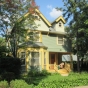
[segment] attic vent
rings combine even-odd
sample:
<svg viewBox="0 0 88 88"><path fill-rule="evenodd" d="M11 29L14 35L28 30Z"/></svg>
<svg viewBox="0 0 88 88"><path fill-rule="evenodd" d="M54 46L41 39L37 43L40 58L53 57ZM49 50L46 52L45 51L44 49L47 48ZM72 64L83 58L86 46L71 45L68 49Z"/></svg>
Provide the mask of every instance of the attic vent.
<svg viewBox="0 0 88 88"><path fill-rule="evenodd" d="M59 23L59 27L61 27L61 23Z"/></svg>

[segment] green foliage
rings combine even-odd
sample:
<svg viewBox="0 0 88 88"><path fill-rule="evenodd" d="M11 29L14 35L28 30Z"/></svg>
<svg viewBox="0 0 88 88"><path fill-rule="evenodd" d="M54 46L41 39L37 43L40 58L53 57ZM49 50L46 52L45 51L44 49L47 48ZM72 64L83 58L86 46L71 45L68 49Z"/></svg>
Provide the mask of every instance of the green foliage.
<svg viewBox="0 0 88 88"><path fill-rule="evenodd" d="M70 76L61 76L60 74L56 73L52 73L51 75L45 76L46 77L41 79L37 80L33 80L36 81L37 85L32 85L34 84L29 85L23 80L12 80L10 83L9 87L8 86L8 85L7 81L1 81L0 84L0 88L66 88L72 88L80 86L87 86L88 84L88 73L86 72L82 72L81 74L77 73L73 73L73 72L68 75ZM34 78L36 79L37 78L38 79L39 77L40 76Z"/></svg>
<svg viewBox="0 0 88 88"><path fill-rule="evenodd" d="M8 82L4 80L5 81L0 81L0 88L9 88Z"/></svg>
<svg viewBox="0 0 88 88"><path fill-rule="evenodd" d="M33 88L33 85L29 85L23 80L12 80L10 83L10 88Z"/></svg>
<svg viewBox="0 0 88 88"><path fill-rule="evenodd" d="M45 76L50 75L49 71L48 73L47 70L43 70L41 71L37 70L33 69L35 70L31 70L28 72L28 76L31 77L41 76Z"/></svg>
<svg viewBox="0 0 88 88"><path fill-rule="evenodd" d="M52 74L50 73L46 70L43 69L40 73L42 73L39 75L43 76L47 76Z"/></svg>
<svg viewBox="0 0 88 88"><path fill-rule="evenodd" d="M9 82L14 79L15 79L15 76L13 72L6 72L1 75L1 80L5 80Z"/></svg>
<svg viewBox="0 0 88 88"><path fill-rule="evenodd" d="M76 73L72 73L68 76L64 77L58 74L53 74L50 76L49 76L42 80L41 81L38 86L33 87L35 88L71 88L75 87L80 86L88 85L88 73L80 73L82 74Z"/></svg>
<svg viewBox="0 0 88 88"><path fill-rule="evenodd" d="M87 47L88 43L88 19L87 21L88 17L88 12L85 11L88 9L88 1L86 0L82 1L84 0L63 0L65 8L64 9L64 15L66 19L67 20L71 18L70 23L69 21L69 26L70 27L66 28L67 33L68 31L68 36L71 40L72 44L72 50L75 55L77 53L80 58L84 58L84 56L88 55L87 50L88 52L88 45Z"/></svg>
<svg viewBox="0 0 88 88"><path fill-rule="evenodd" d="M17 57L17 51L19 47L18 48L19 43L24 42L25 42L26 39L25 38L29 28L31 29L35 29L36 26L34 24L35 16L32 14L35 13L35 9L38 8L38 7L35 2L35 0L1 0L0 3L1 4L0 7L1 10L0 11L1 16L0 19L1 23L0 24L0 34L4 36L5 37L7 42L11 43L9 47L8 47L10 51L13 55L15 57ZM27 16L23 15L26 13L28 13L26 14L31 13ZM20 41L20 37L22 37L22 41ZM26 19L27 17L27 21Z"/></svg>
<svg viewBox="0 0 88 88"><path fill-rule="evenodd" d="M45 70L40 71L38 70L30 70L27 75L28 76L25 76L21 79L23 79L29 84L31 84L38 85L41 80L45 78L49 75L51 75L51 73L50 73Z"/></svg>
<svg viewBox="0 0 88 88"><path fill-rule="evenodd" d="M13 57L4 57L4 58L0 58L0 75L2 75L2 77L8 76L8 77L6 77L6 79L14 78L13 76L15 76L15 78L19 78L20 77L20 73L22 72L20 71L21 70L21 62L19 58L13 58ZM10 77L11 75L12 77ZM4 79L5 79L5 78Z"/></svg>
<svg viewBox="0 0 88 88"><path fill-rule="evenodd" d="M0 57L5 57L6 55L7 50L6 47L5 38L1 37L0 38Z"/></svg>
<svg viewBox="0 0 88 88"><path fill-rule="evenodd" d="M65 8L64 9L64 15L67 21L69 18L70 20L68 29L67 27L66 30L68 33L67 37L69 37L71 41L72 45L72 50L73 54L76 54L77 56L77 68L78 72L80 72L81 64L79 61L85 58L85 55L87 58L88 54L88 19L87 21L88 17L88 12L85 11L88 9L88 0L63 0Z"/></svg>

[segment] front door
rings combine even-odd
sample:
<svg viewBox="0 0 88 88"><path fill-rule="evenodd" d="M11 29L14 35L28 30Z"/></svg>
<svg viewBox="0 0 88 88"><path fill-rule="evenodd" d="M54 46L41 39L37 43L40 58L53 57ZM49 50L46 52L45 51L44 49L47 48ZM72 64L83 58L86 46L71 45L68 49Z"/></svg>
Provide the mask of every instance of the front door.
<svg viewBox="0 0 88 88"><path fill-rule="evenodd" d="M54 69L54 65L55 59L55 54L50 54L50 69Z"/></svg>

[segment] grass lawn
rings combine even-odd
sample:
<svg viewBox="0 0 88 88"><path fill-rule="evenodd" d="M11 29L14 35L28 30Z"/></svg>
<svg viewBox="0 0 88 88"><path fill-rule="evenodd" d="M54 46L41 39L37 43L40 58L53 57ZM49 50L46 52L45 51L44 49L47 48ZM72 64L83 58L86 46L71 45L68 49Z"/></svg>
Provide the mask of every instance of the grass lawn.
<svg viewBox="0 0 88 88"><path fill-rule="evenodd" d="M57 74L52 74L43 78L39 77L35 77L34 82L35 83L37 84L39 81L39 84L33 87L36 88L73 88L77 86L81 86L88 85L88 73L86 72L82 72L81 74L77 73L70 73L69 76L61 76L60 74L56 73Z"/></svg>
<svg viewBox="0 0 88 88"><path fill-rule="evenodd" d="M41 75L41 76L38 74L34 75L36 76L32 75L33 76L27 75L29 76L26 75L20 79L16 80L12 80L10 83L10 85L5 81L0 81L0 88L74 88L80 86L84 86L88 85L88 73L86 72L82 72L81 74L77 73L75 73L71 72L68 76L61 76L60 74L56 73L49 74L45 75Z"/></svg>

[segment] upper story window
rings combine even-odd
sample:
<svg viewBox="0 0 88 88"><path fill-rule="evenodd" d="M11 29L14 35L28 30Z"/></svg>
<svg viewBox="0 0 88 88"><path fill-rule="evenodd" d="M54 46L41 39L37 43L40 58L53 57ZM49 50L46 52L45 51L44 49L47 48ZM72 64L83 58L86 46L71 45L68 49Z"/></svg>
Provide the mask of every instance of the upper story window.
<svg viewBox="0 0 88 88"><path fill-rule="evenodd" d="M60 28L62 25L60 21L59 26Z"/></svg>
<svg viewBox="0 0 88 88"><path fill-rule="evenodd" d="M38 42L39 42L40 35L39 32L36 32L35 35L35 41Z"/></svg>
<svg viewBox="0 0 88 88"><path fill-rule="evenodd" d="M34 42L39 42L40 36L39 32L35 32L31 34L30 33L29 40L30 40Z"/></svg>
<svg viewBox="0 0 88 88"><path fill-rule="evenodd" d="M64 37L62 36L58 36L58 43L59 45L63 45L64 43Z"/></svg>

